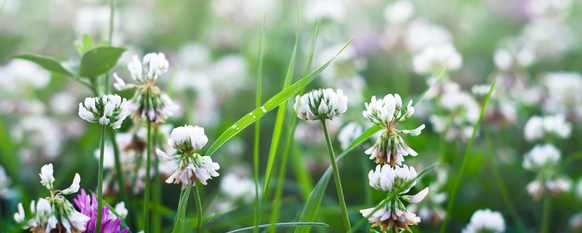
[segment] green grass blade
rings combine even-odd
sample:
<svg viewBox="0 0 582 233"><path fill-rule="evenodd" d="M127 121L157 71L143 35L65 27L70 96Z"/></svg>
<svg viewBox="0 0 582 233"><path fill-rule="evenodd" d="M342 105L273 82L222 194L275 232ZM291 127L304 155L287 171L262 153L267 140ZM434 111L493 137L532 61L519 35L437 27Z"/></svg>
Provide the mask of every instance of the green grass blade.
<svg viewBox="0 0 582 233"><path fill-rule="evenodd" d="M255 232L258 233L258 227L260 223L260 213L261 208L259 186L259 165L260 137L260 133L261 123L260 118L256 120L255 129L254 145L253 158L253 174L255 189L254 212L254 216ZM256 108L260 108L261 104L262 94L263 66L263 57L264 59L263 48L264 31L265 21L265 17L263 17L263 21L261 26L259 42L259 46L258 50L259 56L257 76L256 99Z"/></svg>
<svg viewBox="0 0 582 233"><path fill-rule="evenodd" d="M450 198L448 202L446 214L440 229L440 232L443 233L446 231L447 224L449 219L453 212L452 211L454 204L455 199L463 174L466 169L468 162L468 157L470 153L472 146L474 140L476 136L476 133L483 117L486 107L489 101L496 84L494 81L485 100L481 109L480 115L473 129L471 137L469 141L464 155L462 161L461 167L458 174L453 187Z"/></svg>
<svg viewBox="0 0 582 233"><path fill-rule="evenodd" d="M299 218L299 222L313 221L315 218L328 183L331 175L331 165L322 176L319 180L314 189L311 193ZM337 157L336 161L340 160L352 150L377 132L382 128L376 125L367 130L355 140ZM310 232L310 227L301 227L297 228L295 232Z"/></svg>
<svg viewBox="0 0 582 233"><path fill-rule="evenodd" d="M263 116L268 112L272 110L296 94L317 77L353 40L349 40L336 55L312 72L275 95L267 101L266 101L264 105L255 109L241 118L230 127L222 133L210 147L207 152L206 155L210 156L227 141L239 133L245 128Z"/></svg>
<svg viewBox="0 0 582 233"><path fill-rule="evenodd" d="M181 191L181 193L178 206L178 210L175 218L174 225L172 233L181 233L183 230L184 223L187 205L188 204L188 200L192 188L192 184L188 184L186 188Z"/></svg>
<svg viewBox="0 0 582 233"><path fill-rule="evenodd" d="M263 189L263 196L262 203L264 203L270 189L268 189L274 166L277 156L277 152L284 124L288 101L284 101L278 108L277 115L272 137L265 177ZM285 79L283 89L287 88L291 83L294 72L296 60L298 44L299 42L299 23L297 21L295 42ZM276 198L273 202L273 210L271 213L271 223L270 232L274 231L274 225L278 220L280 201L276 193ZM281 192L284 180L281 175L279 178L280 183L277 184L277 193ZM281 162L280 171L284 171L286 162L284 158Z"/></svg>
<svg viewBox="0 0 582 233"><path fill-rule="evenodd" d="M268 224L260 225L259 228L261 229L269 227L275 227L279 228L286 227L310 226L321 227L328 227L329 225L324 223L316 222L287 222L285 223ZM246 228L235 229L237 230L228 231L227 233L232 233L248 231L252 230L256 227L244 227Z"/></svg>

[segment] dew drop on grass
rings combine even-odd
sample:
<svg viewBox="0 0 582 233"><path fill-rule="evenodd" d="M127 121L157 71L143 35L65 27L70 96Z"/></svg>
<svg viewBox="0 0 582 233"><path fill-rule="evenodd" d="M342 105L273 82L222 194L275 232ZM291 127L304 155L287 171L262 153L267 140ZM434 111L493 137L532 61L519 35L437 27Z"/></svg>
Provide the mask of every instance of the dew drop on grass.
<svg viewBox="0 0 582 233"><path fill-rule="evenodd" d="M265 106L261 106L261 109L263 113L267 113L267 110L263 107Z"/></svg>

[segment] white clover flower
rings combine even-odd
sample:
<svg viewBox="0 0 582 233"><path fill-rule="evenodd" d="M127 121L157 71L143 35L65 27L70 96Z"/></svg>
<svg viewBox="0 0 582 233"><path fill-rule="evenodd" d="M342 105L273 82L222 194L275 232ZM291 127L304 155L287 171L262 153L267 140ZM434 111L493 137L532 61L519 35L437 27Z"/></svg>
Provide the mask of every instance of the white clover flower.
<svg viewBox="0 0 582 233"><path fill-rule="evenodd" d="M353 122L352 122L342 127L338 135L338 141L340 141L340 147L343 151L344 150L358 137L363 133L363 127Z"/></svg>
<svg viewBox="0 0 582 233"><path fill-rule="evenodd" d="M253 180L248 177L248 175L243 174L239 174L235 171L236 172L230 172L225 175L221 179L220 190L229 197L235 200L242 200L246 203L252 203L255 197L255 188L254 190L255 185Z"/></svg>
<svg viewBox="0 0 582 233"><path fill-rule="evenodd" d="M51 232L52 230L57 228L58 221L53 213L53 209L49 201L41 197L35 205L34 199L30 205L30 209L32 216L24 226L23 224L23 229L29 229L33 232ZM19 203L18 212L14 216L16 222L20 223L24 223L25 219L25 215L24 211L22 207L22 203Z"/></svg>
<svg viewBox="0 0 582 233"><path fill-rule="evenodd" d="M503 217L501 213L496 211L492 211L489 209L482 210L477 210L472 216L470 222L462 231L462 233L475 233L484 232L501 233L505 231L505 222Z"/></svg>
<svg viewBox="0 0 582 233"><path fill-rule="evenodd" d="M421 52L417 54L413 57L413 63L414 71L419 74L428 74L435 75L439 73L446 67L448 71L454 71L459 69L462 65L462 57L456 50L452 44L445 44L441 45L434 45L428 46Z"/></svg>
<svg viewBox="0 0 582 233"><path fill-rule="evenodd" d="M557 166L560 161L561 155L560 151L552 144L545 144L543 145L535 145L529 152L525 154L522 166L526 169L533 171L539 171L547 167L553 167Z"/></svg>
<svg viewBox="0 0 582 233"><path fill-rule="evenodd" d="M156 82L160 76L168 71L169 63L166 59L164 53L149 53L144 56L141 62L136 55L132 61L127 65L133 79L139 83L139 85L132 84L128 84L116 74L113 75L116 81L114 87L119 90L123 90L137 88L136 94L128 103L128 110L133 118L138 119L145 119L151 122L165 122L168 116L172 116L178 107L167 94L163 93L157 85L156 87Z"/></svg>
<svg viewBox="0 0 582 233"><path fill-rule="evenodd" d="M399 232L399 230L403 229L412 232L408 225L416 225L422 220L413 213L407 211L403 206L397 205L392 204L392 202L388 202L388 203L376 211L374 212L375 208L371 208L360 210L360 212L364 217L368 217L368 221L373 225L370 226L375 227L380 226L381 233L393 228L394 228L395 232Z"/></svg>
<svg viewBox="0 0 582 233"><path fill-rule="evenodd" d="M400 130L396 128L400 122L404 121L412 116L414 112L414 108L410 100L403 114L402 109L402 102L401 97L397 94L388 94L382 99L376 99L375 95L371 99L370 103L365 103L366 108L363 112L363 116L372 122L383 127L384 131L377 140L374 146L364 152L370 155L370 159L378 163L383 163L388 162L393 166L396 164L401 165L404 160L403 156L411 155L416 156L417 152L410 148L399 134L402 133L412 136L418 136L425 127L424 123L414 130Z"/></svg>
<svg viewBox="0 0 582 233"><path fill-rule="evenodd" d="M167 161L179 161L178 169L166 180L166 183L182 183L184 188L187 184L194 184L197 180L206 186L208 179L219 176L219 172L216 172L220 167L218 163L212 161L212 159L208 156L202 156L196 152L206 144L208 140L203 128L196 126L187 125L182 127L178 127L172 130L171 137L168 141L168 144L172 147L177 150L177 154L171 156L159 149L155 149L158 156Z"/></svg>
<svg viewBox="0 0 582 233"><path fill-rule="evenodd" d="M317 120L332 119L343 114L347 109L347 105L348 99L339 88L336 93L332 89L328 88L324 89L313 90L301 96L297 96L294 108L299 118L305 120Z"/></svg>
<svg viewBox="0 0 582 233"><path fill-rule="evenodd" d="M91 123L98 123L102 125L107 125L115 129L120 128L121 124L128 114L128 103L124 97L123 100L120 96L116 95L105 95L100 98L98 97L90 97L86 98L84 102L79 104L79 111L78 113L81 118Z"/></svg>
<svg viewBox="0 0 582 233"><path fill-rule="evenodd" d="M406 182L413 181L410 185L404 188L399 194L403 194L408 192L412 187L416 185L416 180L417 174L415 169L406 165L393 167L388 164L382 165L377 165L375 170L371 170L368 175L369 181L370 186L377 190L389 193L391 193L401 188Z"/></svg>
<svg viewBox="0 0 582 233"><path fill-rule="evenodd" d="M571 123L567 122L564 115L560 114L542 117L538 116L532 116L527 122L524 127L524 134L526 141L533 141L543 139L549 136L556 136L560 138L569 138L572 128Z"/></svg>
<svg viewBox="0 0 582 233"><path fill-rule="evenodd" d="M582 92L582 75L574 72L555 72L544 75L541 85L548 89L546 93L547 97L543 99L542 107L545 113L560 113L564 114L570 118L572 117L577 120L582 119L582 108L578 107L582 105L582 95L579 94Z"/></svg>
<svg viewBox="0 0 582 233"><path fill-rule="evenodd" d="M410 19L414 14L415 9L411 1L405 0L399 0L387 6L384 10L383 16L386 21L387 22L393 24L399 24L404 23Z"/></svg>
<svg viewBox="0 0 582 233"><path fill-rule="evenodd" d="M73 184L72 182L71 186L66 189L60 192L64 195L66 195L78 192L78 191L80 187L80 177L78 173L76 173L74 177Z"/></svg>

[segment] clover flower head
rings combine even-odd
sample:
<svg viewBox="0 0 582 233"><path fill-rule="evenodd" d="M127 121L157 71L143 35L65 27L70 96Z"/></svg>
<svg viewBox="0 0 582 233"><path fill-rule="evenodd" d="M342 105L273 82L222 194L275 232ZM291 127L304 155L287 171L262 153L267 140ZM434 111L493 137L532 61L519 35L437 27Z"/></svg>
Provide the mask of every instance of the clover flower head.
<svg viewBox="0 0 582 233"><path fill-rule="evenodd" d="M533 171L540 171L541 169L549 167L549 168L556 167L560 161L561 155L560 151L552 144L544 144L542 145L537 145L532 148L529 152L525 154L522 166L526 169Z"/></svg>
<svg viewBox="0 0 582 233"><path fill-rule="evenodd" d="M458 70L462 65L462 56L460 55L452 44L448 43L449 44L435 45L430 45L424 48L420 53L416 54L413 58L413 67L415 72L419 74L430 74L434 75L439 73L442 69L446 67L450 71Z"/></svg>
<svg viewBox="0 0 582 233"><path fill-rule="evenodd" d="M491 209L486 209L482 210L477 210L472 216L469 223L462 231L462 233L475 233L484 232L501 233L505 231L505 223L503 217L500 212L494 211L489 210Z"/></svg>
<svg viewBox="0 0 582 233"><path fill-rule="evenodd" d="M415 186L416 182L417 173L414 167L403 165L402 167L398 166L393 167L388 164L382 165L377 165L375 170L371 170L368 175L369 181L370 186L376 189L384 192L391 193L399 189L409 181L414 181L402 190L399 194L403 194L409 192L412 187Z"/></svg>
<svg viewBox="0 0 582 233"><path fill-rule="evenodd" d="M94 194L88 195L83 188L74 200L75 204L79 209L81 214L90 218L86 223L87 232L91 232L92 233L96 231L96 226L98 211L98 204L96 196ZM121 218L118 217L109 210L110 206L105 204L102 209L102 217L101 226L102 232L119 233L127 233L130 229L126 228L122 230L120 228L121 222ZM121 215L122 213L118 212L116 207L116 211Z"/></svg>
<svg viewBox="0 0 582 233"><path fill-rule="evenodd" d="M327 119L331 120L336 117L341 115L346 112L348 99L343 93L341 89L338 89L336 93L332 89L328 88L324 89L313 90L301 96L297 96L294 108L299 118L305 120L322 120Z"/></svg>
<svg viewBox="0 0 582 233"><path fill-rule="evenodd" d="M166 183L182 183L184 188L188 184L195 184L196 180L205 185L206 185L209 178L220 176L217 171L220 167L218 163L212 161L212 159L208 156L202 156L195 152L206 144L208 140L203 128L196 126L187 125L182 127L178 127L172 130L171 137L168 141L168 144L172 147L177 150L177 154L172 156L159 149L155 149L158 156L167 161L178 161L179 163L178 167L166 181Z"/></svg>
<svg viewBox="0 0 582 233"><path fill-rule="evenodd" d="M531 142L532 141L543 139L549 136L555 136L561 138L569 138L572 128L571 123L567 122L564 115L560 114L555 115L547 116L542 117L540 116L532 116L527 122L524 127L524 135L526 140Z"/></svg>
<svg viewBox="0 0 582 233"><path fill-rule="evenodd" d="M79 109L78 113L81 118L91 123L98 123L102 125L107 125L115 129L120 128L121 124L128 114L128 103L124 97L123 100L120 96L116 95L105 95L100 98L98 97L89 97L85 99L83 103L79 103Z"/></svg>
<svg viewBox="0 0 582 233"><path fill-rule="evenodd" d="M439 98L439 104L446 112L442 115L430 115L429 120L432 124L435 131L444 134L447 141L458 139L465 141L469 139L472 133L475 124L479 118L480 108L476 100L469 93L462 91L449 91L451 92L446 92Z"/></svg>
<svg viewBox="0 0 582 233"><path fill-rule="evenodd" d="M54 185L53 168L52 163L42 166L40 176L42 185L46 187L50 191L51 195L46 198L41 198L35 203L33 200L30 205L30 209L32 217L27 222L22 203L18 203L18 212L14 214L14 218L17 223L22 224L24 229L29 229L33 232L51 232L55 230L58 232L68 232L77 233L84 232L86 228L86 224L89 219L89 217L75 210L69 201L64 198L63 195L71 194L77 192L79 189L80 178L79 174L75 174L72 185L62 191L54 190Z"/></svg>
<svg viewBox="0 0 582 233"><path fill-rule="evenodd" d="M388 202L387 204L381 207L381 208L374 212L375 207L366 209L360 210L360 212L364 217L368 217L368 221L373 225L370 226L375 227L380 226L381 232L385 232L386 231L394 228L395 232L400 232L400 230L406 230L412 232L409 226L412 225L416 225L421 222L420 217L416 216L416 214L407 211L405 207L401 203L397 202Z"/></svg>
<svg viewBox="0 0 582 233"><path fill-rule="evenodd" d="M138 120L145 119L151 122L165 122L168 116L172 116L178 107L167 94L163 93L157 85L156 87L156 82L160 76L168 71L169 63L166 59L164 53L149 53L144 56L141 62L136 55L132 61L127 65L133 79L139 83L138 85L134 84L128 84L116 74L113 75L116 81L114 87L119 90L123 90L137 88L135 95L129 102L129 108L130 114L133 118Z"/></svg>
<svg viewBox="0 0 582 233"><path fill-rule="evenodd" d="M526 187L527 192L533 197L533 200L537 201L542 197L547 189L551 195L556 196L568 192L572 189L572 181L568 178L564 176L557 176L559 177L552 178L540 179L536 179L528 184Z"/></svg>

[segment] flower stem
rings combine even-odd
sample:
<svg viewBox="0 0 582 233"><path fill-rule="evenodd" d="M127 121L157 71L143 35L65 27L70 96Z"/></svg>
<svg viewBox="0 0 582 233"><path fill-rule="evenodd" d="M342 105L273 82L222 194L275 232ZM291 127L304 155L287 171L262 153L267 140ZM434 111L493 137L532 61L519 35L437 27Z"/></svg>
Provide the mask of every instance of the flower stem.
<svg viewBox="0 0 582 233"><path fill-rule="evenodd" d="M547 194L544 197L543 206L542 225L540 233L547 233L548 231L549 224L551 213L551 196Z"/></svg>
<svg viewBox="0 0 582 233"><path fill-rule="evenodd" d="M326 143L328 150L332 167L332 170L336 187L336 189L342 213L345 228L347 233L351 228L348 214L342 187L341 182L339 171L337 166L333 149L329 135L325 119L322 119L321 121L324 135L326 140Z"/></svg>
<svg viewBox="0 0 582 233"><path fill-rule="evenodd" d="M145 226L144 227L144 232L147 233L149 232L149 203L150 189L151 181L150 177L151 169L151 143L152 139L151 134L151 120L150 122L148 118L147 123L147 137L146 160L146 167L145 165L146 173L145 182L144 197L144 201L143 218Z"/></svg>
<svg viewBox="0 0 582 233"><path fill-rule="evenodd" d="M103 171L105 142L106 132L106 125L102 125L101 135L100 142L100 155L99 159L98 178L98 185L97 192L98 206L96 224L96 233L100 233L102 218L103 198L102 188L103 184Z"/></svg>
<svg viewBox="0 0 582 233"><path fill-rule="evenodd" d="M202 205L199 188L199 185L195 185L196 195L196 199L197 217L197 232L200 233L202 232L202 220L203 214Z"/></svg>

